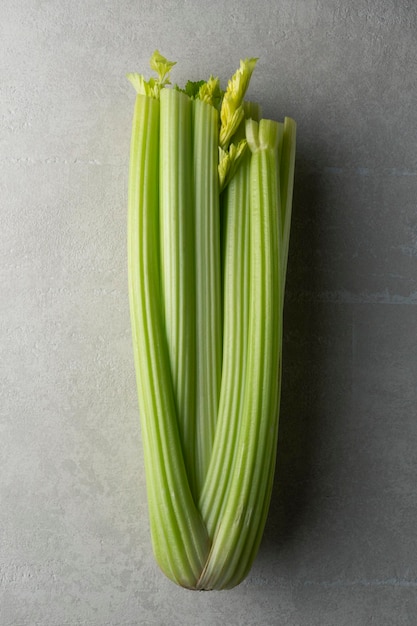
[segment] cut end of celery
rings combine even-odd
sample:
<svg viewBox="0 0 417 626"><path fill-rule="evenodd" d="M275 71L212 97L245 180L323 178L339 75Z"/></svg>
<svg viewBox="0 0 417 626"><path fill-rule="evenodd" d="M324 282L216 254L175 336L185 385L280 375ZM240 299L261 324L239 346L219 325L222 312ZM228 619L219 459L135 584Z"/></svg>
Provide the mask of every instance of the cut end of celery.
<svg viewBox="0 0 417 626"><path fill-rule="evenodd" d="M276 150L278 146L280 131L280 123L273 120L266 119L262 119L258 122L252 119L247 119L245 124L246 136L249 147L252 153L267 149Z"/></svg>

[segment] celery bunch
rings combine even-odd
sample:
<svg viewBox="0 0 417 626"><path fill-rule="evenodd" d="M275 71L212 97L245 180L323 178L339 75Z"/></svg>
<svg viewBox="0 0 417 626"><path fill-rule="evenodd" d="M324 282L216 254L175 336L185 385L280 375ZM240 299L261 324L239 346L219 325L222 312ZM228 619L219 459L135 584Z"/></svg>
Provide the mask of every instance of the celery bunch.
<svg viewBox="0 0 417 626"><path fill-rule="evenodd" d="M140 74L127 75L137 91L132 132L129 183L128 242L129 295L153 549L158 565L171 580L189 589L227 589L236 585L246 577L258 550L268 511L274 472L277 441L281 371L283 299L290 229L295 152L295 122L288 117L281 123L260 118L258 105L243 101L257 59L244 59L223 92L217 78L187 84L184 89L170 87L169 75L173 65L156 51L150 60L157 77L147 80Z"/></svg>

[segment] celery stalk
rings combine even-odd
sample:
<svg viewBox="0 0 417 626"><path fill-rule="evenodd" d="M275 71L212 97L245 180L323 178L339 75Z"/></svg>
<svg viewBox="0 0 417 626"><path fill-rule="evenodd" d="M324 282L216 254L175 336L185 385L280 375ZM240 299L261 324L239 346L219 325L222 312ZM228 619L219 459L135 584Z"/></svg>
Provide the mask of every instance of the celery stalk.
<svg viewBox="0 0 417 626"><path fill-rule="evenodd" d="M181 442L187 471L193 493L196 487L194 455L195 421L195 377L196 355L195 350L196 326L194 258L194 209L192 189L192 103L188 96L175 90L165 88L160 91L160 163L159 206L162 304L164 313L165 330L175 397Z"/></svg>
<svg viewBox="0 0 417 626"><path fill-rule="evenodd" d="M199 507L206 522L209 535L213 537L227 499L229 483L224 477L230 474L235 451L234 446L239 429L243 399L248 335L248 302L250 249L249 242L249 188L250 156L247 152L243 157L237 170L222 195L222 243L223 305L223 356L218 421L210 464L199 503ZM251 102L243 102L245 116L258 119L260 112L258 104ZM244 120L234 137L234 141L240 141L245 138L245 125Z"/></svg>
<svg viewBox="0 0 417 626"><path fill-rule="evenodd" d="M288 259L292 206L294 177L295 163L296 139L296 124L294 120L285 116L283 127L283 133L280 163L280 173L282 206L282 214L281 218L282 230L282 288L284 291Z"/></svg>
<svg viewBox="0 0 417 626"><path fill-rule="evenodd" d="M199 503L199 507L206 522L209 536L213 538L225 503L228 486L227 478L231 472L235 450L235 445L239 429L243 399L246 365L248 333L248 307L249 269L250 252L249 247L249 182L250 158L247 154L241 165L225 191L222 204L223 218L223 352L222 373L218 421L210 464Z"/></svg>
<svg viewBox="0 0 417 626"><path fill-rule="evenodd" d="M128 248L129 292L134 353L137 378L152 540L156 559L164 573L179 585L194 588L207 558L209 543L205 526L194 503L183 458L170 369L170 363L162 316L158 253L159 101L140 94L136 98L132 132L129 181Z"/></svg>
<svg viewBox="0 0 417 626"><path fill-rule="evenodd" d="M222 336L221 320L220 237L219 187L217 167L218 161L218 111L210 104L197 98L193 103L193 172L195 215L195 228L196 326L196 370L195 377L196 411L196 436L195 467L197 482L197 494L200 492L205 479L211 456L217 418L221 372Z"/></svg>
<svg viewBox="0 0 417 626"><path fill-rule="evenodd" d="M281 214L280 219L281 226L280 230L281 266L281 301L280 340L278 394L277 412L279 411L282 377L282 334L283 330L282 317L283 312L285 283L289 244L294 176L296 140L296 122L290 118L286 117L283 123L278 123L278 152ZM276 442L272 449L269 471L265 466L268 483L266 491L269 495L265 498L258 528L253 528L253 535L250 541L252 545L252 554L242 560L237 569L235 577L229 584L232 588L247 576L259 548L268 513L273 483L276 457ZM272 437L272 441L277 442L278 436L278 418L275 425L276 429Z"/></svg>
<svg viewBox="0 0 417 626"><path fill-rule="evenodd" d="M240 428L235 440L235 453L229 477L224 479L229 481L227 500L214 533L213 545L199 584L205 588L227 588L238 583L246 572L248 563L253 556L253 538L257 538L259 525L264 522L264 504L270 497L271 475L276 445L278 411L281 326L281 302L280 205L277 148L278 133L276 127L268 121L261 120L259 130L256 122L250 121L251 137L257 136L249 143L252 153L250 172L250 266L248 346L244 396Z"/></svg>

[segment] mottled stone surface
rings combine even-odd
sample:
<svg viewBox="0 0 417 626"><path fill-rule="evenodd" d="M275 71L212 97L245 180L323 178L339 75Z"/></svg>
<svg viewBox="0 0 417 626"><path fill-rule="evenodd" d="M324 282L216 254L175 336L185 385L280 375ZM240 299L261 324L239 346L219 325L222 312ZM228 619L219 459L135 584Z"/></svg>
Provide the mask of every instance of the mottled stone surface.
<svg viewBox="0 0 417 626"><path fill-rule="evenodd" d="M359 626L403 626L417 623L417 134L417 4L404 0L342 0L220 1L2 0L0 27L0 600L1 626ZM126 192L131 119L134 95L124 76L129 71L147 71L149 56L155 47L178 62L174 78L180 83L216 72L225 82L242 56L260 57L249 95L261 102L266 117L292 116L298 120L298 153L285 320L285 363L278 470L269 519L260 552L249 578L234 591L201 593L181 591L158 572L151 551L128 311L126 264Z"/></svg>

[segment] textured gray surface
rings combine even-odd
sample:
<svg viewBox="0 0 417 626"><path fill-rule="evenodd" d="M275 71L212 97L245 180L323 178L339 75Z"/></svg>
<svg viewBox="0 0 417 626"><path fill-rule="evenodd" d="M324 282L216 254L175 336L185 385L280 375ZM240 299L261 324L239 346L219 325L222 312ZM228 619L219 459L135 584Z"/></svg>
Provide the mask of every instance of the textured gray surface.
<svg viewBox="0 0 417 626"><path fill-rule="evenodd" d="M401 0L314 0L208 2L108 0L2 0L0 28L0 179L2 225L0 231L0 462L0 622L2 626L190 626L195 625L386 626L417 623L417 171L416 4ZM124 77L127 71L145 70L154 47L178 61L175 76L179 83L215 72L225 81L242 56L260 56L250 94L261 101L266 116L291 115L298 120L299 142L286 311L284 386L277 481L264 541L250 577L231 592L190 593L173 586L158 571L151 554L128 314L125 241L127 167L134 94Z"/></svg>

